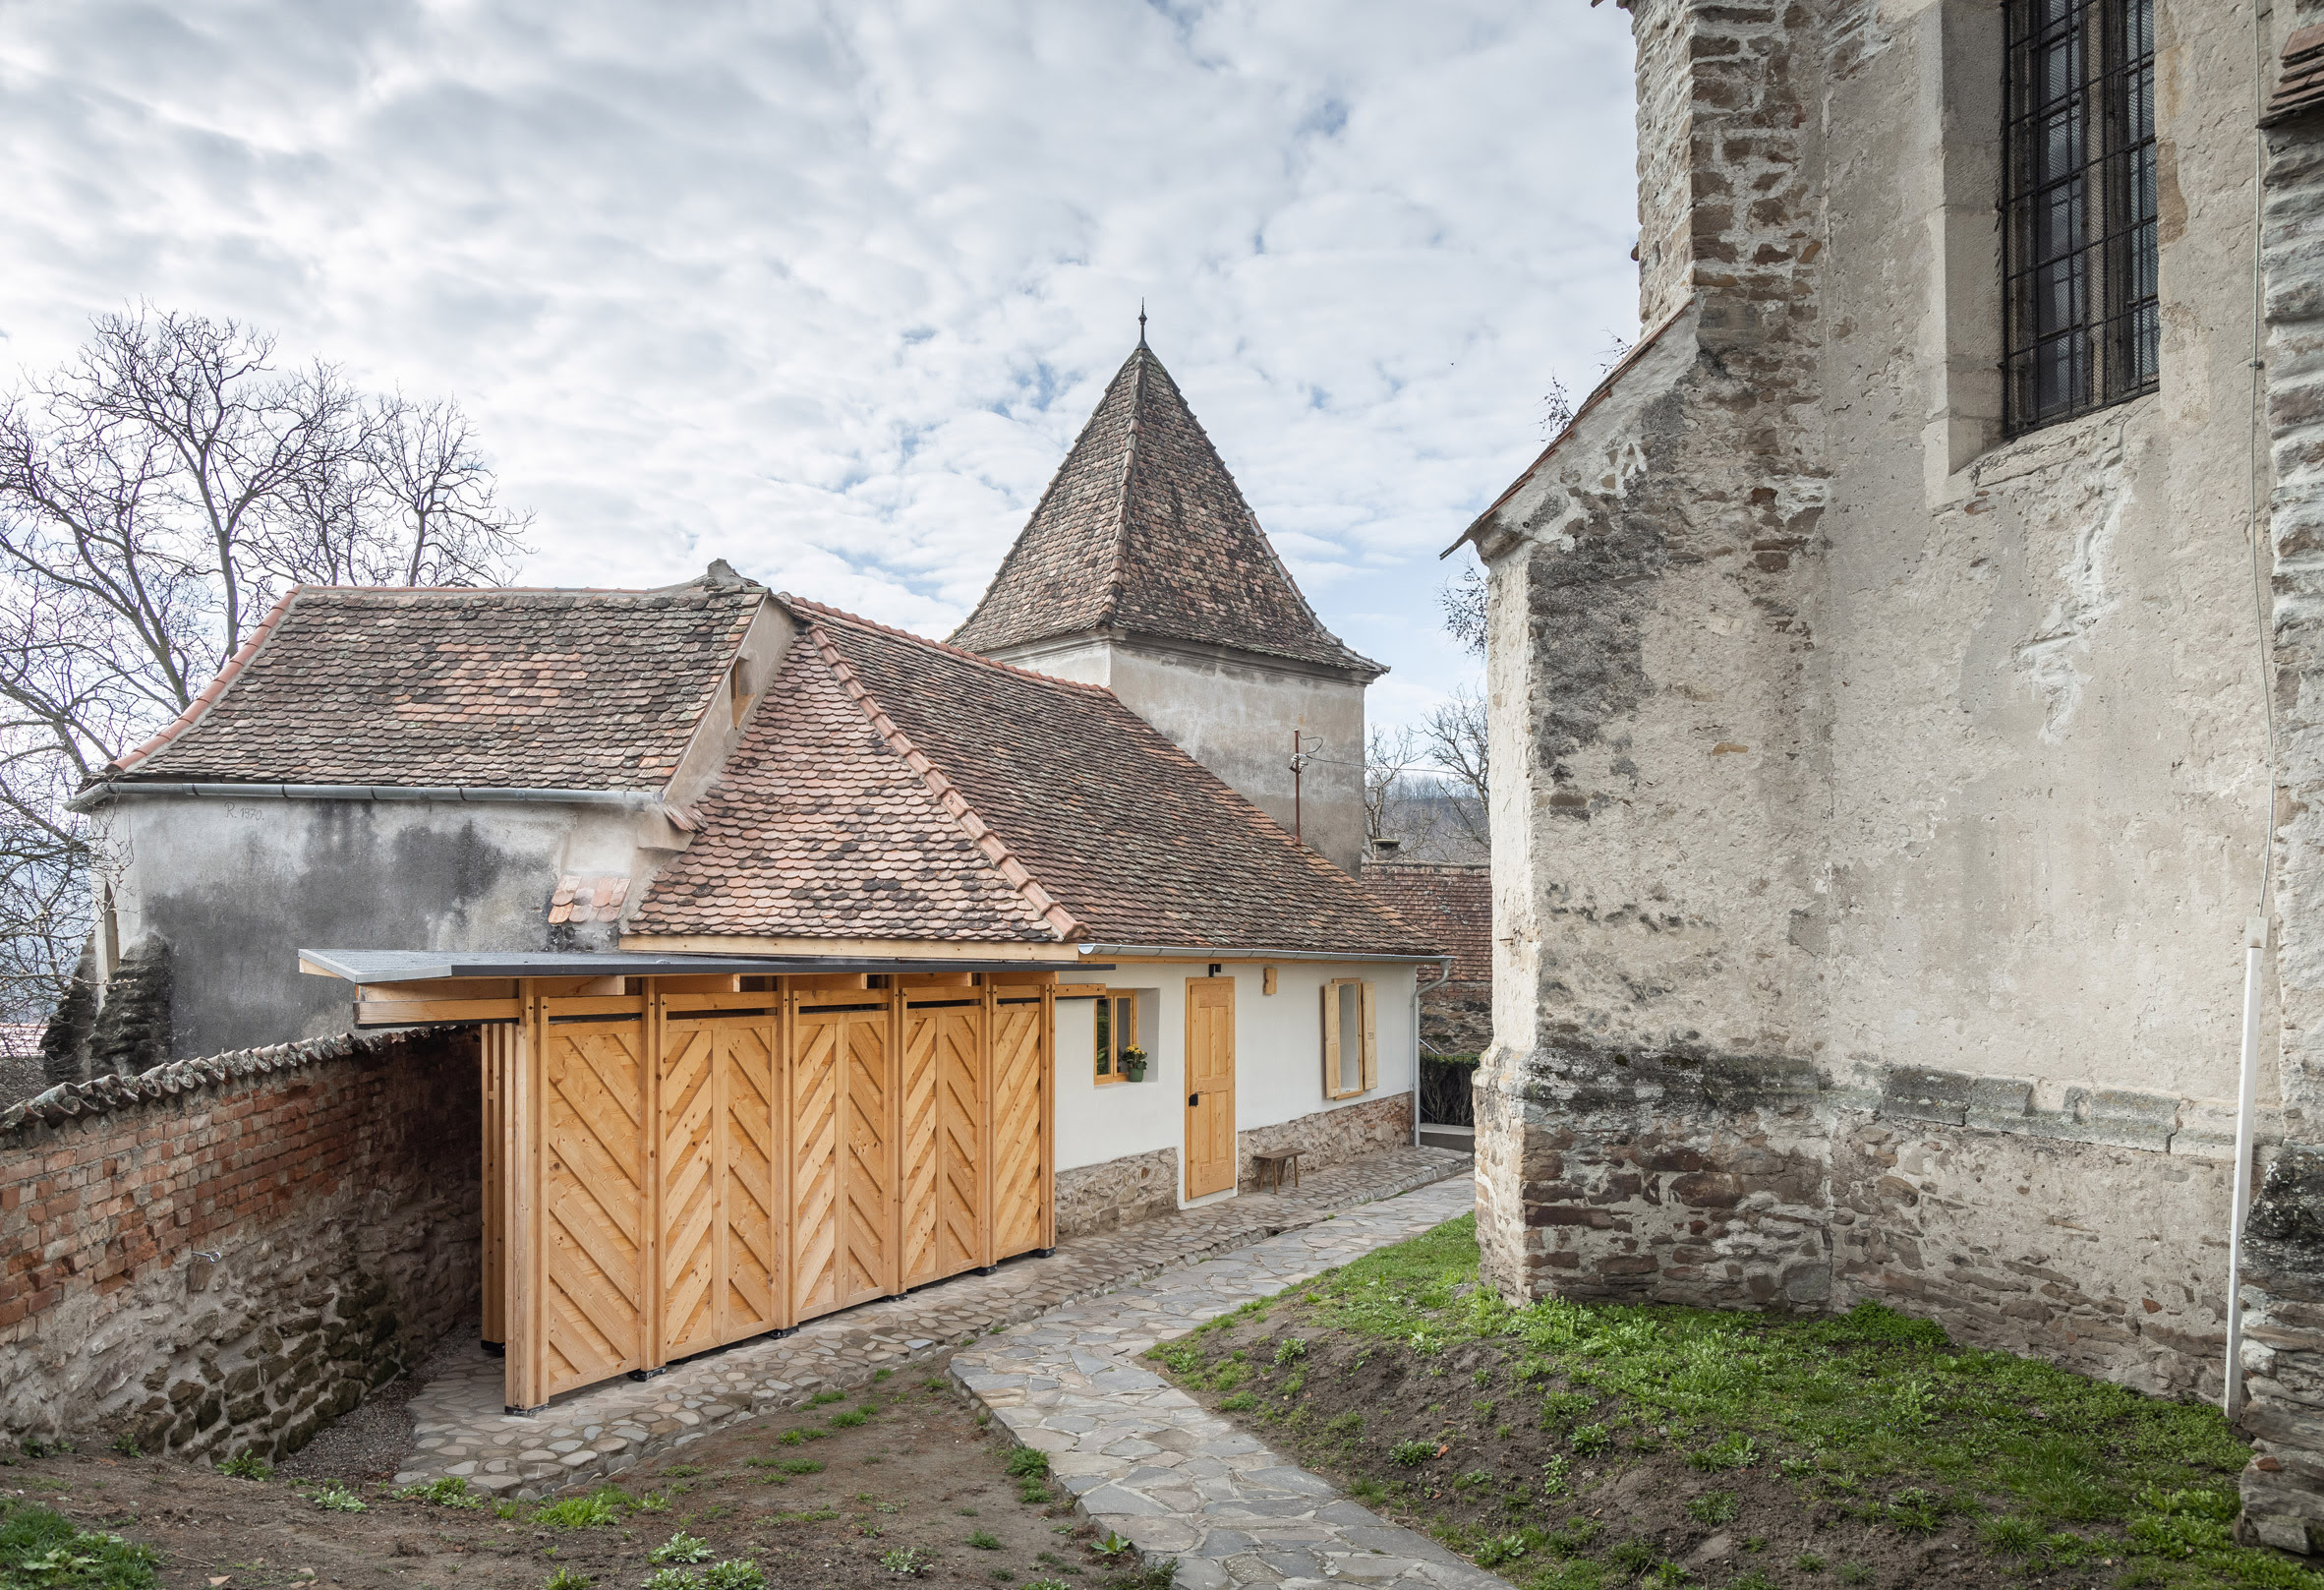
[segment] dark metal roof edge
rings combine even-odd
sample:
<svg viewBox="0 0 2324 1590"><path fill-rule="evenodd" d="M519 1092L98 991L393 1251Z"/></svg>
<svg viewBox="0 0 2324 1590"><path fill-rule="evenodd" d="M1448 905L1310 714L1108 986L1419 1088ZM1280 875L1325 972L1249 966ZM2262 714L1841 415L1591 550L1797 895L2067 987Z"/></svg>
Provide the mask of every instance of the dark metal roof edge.
<svg viewBox="0 0 2324 1590"><path fill-rule="evenodd" d="M379 982L490 977L630 974L635 975L706 973L803 974L838 972L1057 971L1074 972L1116 970L1112 963L1008 960L730 956L624 951L605 952L462 952L323 950L300 949L299 958L350 982ZM365 960L380 956L412 957L411 961L362 970Z"/></svg>

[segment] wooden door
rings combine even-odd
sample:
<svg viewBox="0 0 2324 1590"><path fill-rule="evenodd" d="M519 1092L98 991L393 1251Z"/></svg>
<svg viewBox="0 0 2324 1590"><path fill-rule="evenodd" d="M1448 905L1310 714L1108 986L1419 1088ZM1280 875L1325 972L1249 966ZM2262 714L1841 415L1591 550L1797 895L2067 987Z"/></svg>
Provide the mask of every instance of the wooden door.
<svg viewBox="0 0 2324 1590"><path fill-rule="evenodd" d="M794 1321L899 1292L899 1109L893 1004L877 994L859 994L842 1001L801 1001L792 1019L791 1139Z"/></svg>
<svg viewBox="0 0 2324 1590"><path fill-rule="evenodd" d="M1188 1198L1197 1198L1236 1187L1238 1177L1235 1089L1235 1002L1232 978L1190 978L1188 982L1186 1148Z"/></svg>
<svg viewBox="0 0 2324 1590"><path fill-rule="evenodd" d="M543 1398L648 1365L648 1217L646 1025L642 1018L544 1023L541 1080L539 1392Z"/></svg>
<svg viewBox="0 0 2324 1590"><path fill-rule="evenodd" d="M957 995L941 999L907 999L903 1008L900 1154L901 1264L903 1285L912 1287L984 1265L985 1072L985 1002L980 994L965 999Z"/></svg>
<svg viewBox="0 0 2324 1590"><path fill-rule="evenodd" d="M938 1264L943 1274L952 1274L992 1264L990 1168L991 1007L981 999L973 1009L958 1012L934 1047L938 1161L937 1213Z"/></svg>
<svg viewBox="0 0 2324 1590"><path fill-rule="evenodd" d="M770 1013L727 1017L664 1016L658 1114L661 1137L659 1237L661 1331L656 1362L672 1360L775 1329L784 1324L788 1299L784 1284L779 1199L781 1148L774 1018Z"/></svg>
<svg viewBox="0 0 2324 1590"><path fill-rule="evenodd" d="M991 1250L995 1260L1050 1245L1049 1196L1048 1020L1053 1006L1046 996L1009 995L1005 990L995 1001L992 1032L991 1134Z"/></svg>
<svg viewBox="0 0 2324 1590"><path fill-rule="evenodd" d="M897 1069L891 1015L885 1008L870 1018L849 1022L844 1045L845 1102L842 1132L842 1306L901 1292L899 1254L900 1174Z"/></svg>

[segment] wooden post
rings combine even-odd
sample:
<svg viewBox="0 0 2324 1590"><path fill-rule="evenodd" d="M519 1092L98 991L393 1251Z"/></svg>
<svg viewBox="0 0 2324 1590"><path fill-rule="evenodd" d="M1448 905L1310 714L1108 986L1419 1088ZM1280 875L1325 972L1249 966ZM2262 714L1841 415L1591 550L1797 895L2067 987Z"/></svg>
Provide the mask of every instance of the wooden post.
<svg viewBox="0 0 2324 1590"><path fill-rule="evenodd" d="M1054 1144L1055 1108L1055 985L1043 985L1041 992L1039 1048L1041 1072L1040 1193L1042 1204L1042 1249L1054 1249L1056 1238Z"/></svg>
<svg viewBox="0 0 2324 1590"><path fill-rule="evenodd" d="M999 1011L996 988L988 981L984 991L984 1010L979 1038L977 1123L978 1163L977 1180L979 1206L977 1227L981 1266L988 1268L997 1263L993 1183L997 1141L994 1098Z"/></svg>
<svg viewBox="0 0 2324 1590"><path fill-rule="evenodd" d="M642 1299L646 1316L642 1341L643 1369L651 1372L667 1363L667 1346L665 1266L668 1261L663 1162L663 1145L666 1126L661 1099L667 1031L660 979L645 978L642 1032L644 1154L646 1207L640 1235L644 1265Z"/></svg>
<svg viewBox="0 0 2324 1590"><path fill-rule="evenodd" d="M532 980L523 983L522 1018L512 1034L513 1048L503 1143L507 1173L508 1242L504 1397L509 1411L528 1411L543 1405L544 1348L541 1211L539 1207L542 1064L545 1032L540 996Z"/></svg>

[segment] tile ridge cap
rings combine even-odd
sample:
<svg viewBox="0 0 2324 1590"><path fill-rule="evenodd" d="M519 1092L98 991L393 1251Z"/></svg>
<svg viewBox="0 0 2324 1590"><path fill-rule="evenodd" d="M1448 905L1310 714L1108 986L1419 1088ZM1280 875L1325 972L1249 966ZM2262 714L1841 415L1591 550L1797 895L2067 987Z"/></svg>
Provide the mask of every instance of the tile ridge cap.
<svg viewBox="0 0 2324 1590"><path fill-rule="evenodd" d="M1152 358L1142 340L1132 357L1134 364L1122 470L1116 485L1113 567L1109 572L1105 605L1101 611L1102 622L1117 622L1126 598L1129 560L1130 505L1133 478L1138 457L1146 391L1146 372Z"/></svg>
<svg viewBox="0 0 2324 1590"><path fill-rule="evenodd" d="M1034 875L1015 852L883 708L841 652L835 640L820 622L809 622L808 633L826 667L891 749L921 782L925 789L999 876L1061 942L1085 937L1086 927Z"/></svg>
<svg viewBox="0 0 2324 1590"><path fill-rule="evenodd" d="M1114 692L1105 686L1049 675L878 621L827 604L780 592L777 597L786 605L861 628L887 635L994 671L1020 677L1040 683L1114 698Z"/></svg>

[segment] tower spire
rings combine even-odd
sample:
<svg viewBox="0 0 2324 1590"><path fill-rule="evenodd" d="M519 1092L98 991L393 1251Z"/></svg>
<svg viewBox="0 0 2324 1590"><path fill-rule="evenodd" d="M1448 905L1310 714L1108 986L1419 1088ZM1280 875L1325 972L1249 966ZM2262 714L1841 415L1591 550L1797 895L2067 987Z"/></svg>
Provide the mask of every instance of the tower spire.
<svg viewBox="0 0 2324 1590"><path fill-rule="evenodd" d="M1138 346L1143 349L1146 345L1146 337L1145 328L1147 321L1144 302L1141 296L1138 318L1139 330L1138 339Z"/></svg>

